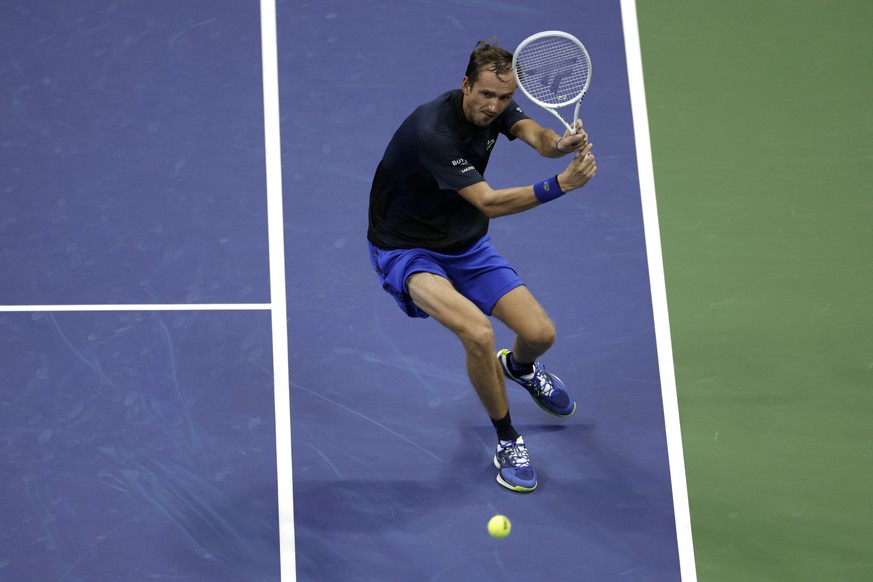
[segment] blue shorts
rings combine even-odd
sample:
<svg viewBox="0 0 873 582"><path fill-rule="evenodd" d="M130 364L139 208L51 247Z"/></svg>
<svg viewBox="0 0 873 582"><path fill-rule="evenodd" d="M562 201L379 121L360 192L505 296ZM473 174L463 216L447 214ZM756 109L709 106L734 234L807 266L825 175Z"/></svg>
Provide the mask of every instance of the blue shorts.
<svg viewBox="0 0 873 582"><path fill-rule="evenodd" d="M490 236L486 235L467 250L454 254L444 254L420 248L412 249L385 250L369 245L371 262L380 279L383 289L394 297L400 307L408 316L424 318L429 316L417 307L408 293L406 282L409 276L417 272L428 272L442 276L449 280L462 295L471 301L488 316L499 299L511 290L524 284L515 271L490 243Z"/></svg>

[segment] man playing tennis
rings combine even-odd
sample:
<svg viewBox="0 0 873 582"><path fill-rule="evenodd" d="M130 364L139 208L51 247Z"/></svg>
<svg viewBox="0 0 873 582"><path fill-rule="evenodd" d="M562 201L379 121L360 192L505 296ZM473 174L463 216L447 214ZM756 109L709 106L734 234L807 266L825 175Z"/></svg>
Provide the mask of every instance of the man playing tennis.
<svg viewBox="0 0 873 582"><path fill-rule="evenodd" d="M513 99L516 84L512 71L512 53L481 40L471 55L460 89L447 92L411 113L394 134L375 173L370 194L368 239L372 264L385 288L409 317L432 317L457 335L464 347L468 376L496 430L498 441L494 463L498 469L497 482L514 491L527 492L536 489L537 477L522 436L513 428L504 383L504 376L523 386L543 409L562 418L572 414L577 406L559 379L546 371L537 359L553 345L556 335L554 325L511 266L492 246L488 234L489 219L529 210L585 185L595 175L596 165L586 133L577 119L575 134L560 136L526 116ZM482 176L499 133L511 140L519 138L547 158L576 154L561 174L530 185L493 190ZM495 358L494 333L488 316L494 315L517 334L512 350L502 349Z"/></svg>

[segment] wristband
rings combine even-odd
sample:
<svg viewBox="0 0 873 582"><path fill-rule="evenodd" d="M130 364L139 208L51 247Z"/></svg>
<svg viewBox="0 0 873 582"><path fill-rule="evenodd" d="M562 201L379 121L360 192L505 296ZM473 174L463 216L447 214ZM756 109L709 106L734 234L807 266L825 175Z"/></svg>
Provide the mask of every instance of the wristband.
<svg viewBox="0 0 873 582"><path fill-rule="evenodd" d="M533 186L534 193L538 201L542 204L544 204L565 194L565 192L561 190L557 180L557 176L553 176L546 180L537 182Z"/></svg>

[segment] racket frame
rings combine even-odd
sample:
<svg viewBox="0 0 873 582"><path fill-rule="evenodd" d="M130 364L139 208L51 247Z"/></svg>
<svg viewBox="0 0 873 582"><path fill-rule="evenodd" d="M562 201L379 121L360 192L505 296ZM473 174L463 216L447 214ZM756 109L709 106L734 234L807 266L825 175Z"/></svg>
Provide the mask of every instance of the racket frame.
<svg viewBox="0 0 873 582"><path fill-rule="evenodd" d="M592 65L588 51L579 39L572 35L562 31L550 30L536 33L520 42L513 54L512 65L512 71L518 87L532 102L548 111L553 115L564 125L571 135L576 133L575 123L578 118L580 107L590 84ZM571 41L581 49L588 64L588 76L580 93L571 99L558 104L552 104L544 102L532 96L521 81L518 74L517 59L520 52L530 43L541 38L550 36L562 37ZM556 110L575 103L574 115L572 119L573 125L568 124Z"/></svg>

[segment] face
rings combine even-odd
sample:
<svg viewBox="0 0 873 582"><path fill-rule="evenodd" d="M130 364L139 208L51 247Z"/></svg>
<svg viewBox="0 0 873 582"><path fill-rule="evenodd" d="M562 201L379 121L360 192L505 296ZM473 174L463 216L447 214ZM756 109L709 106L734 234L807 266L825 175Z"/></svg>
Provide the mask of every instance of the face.
<svg viewBox="0 0 873 582"><path fill-rule="evenodd" d="M462 84L463 98L463 108L466 119L478 127L486 127L496 119L505 109L509 104L517 87L513 76L510 72L499 77L495 72L486 70L481 72L474 85L470 85L468 77L464 77Z"/></svg>

